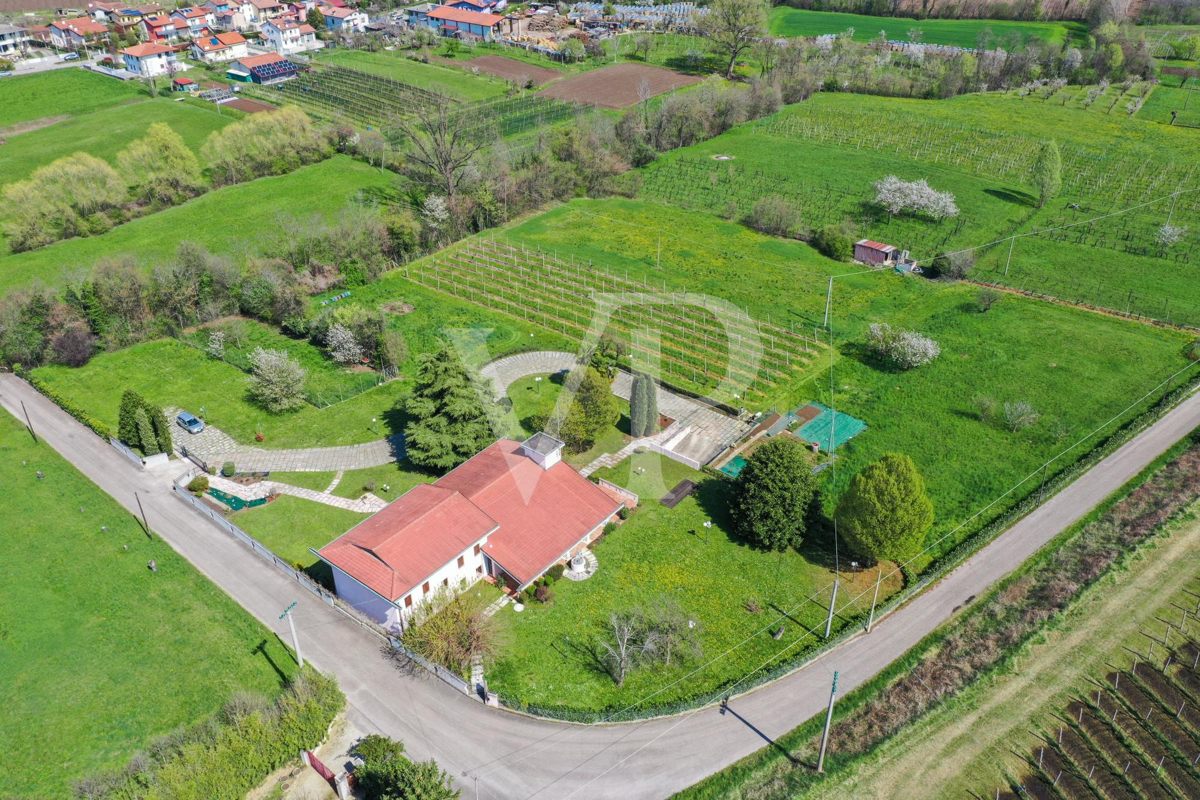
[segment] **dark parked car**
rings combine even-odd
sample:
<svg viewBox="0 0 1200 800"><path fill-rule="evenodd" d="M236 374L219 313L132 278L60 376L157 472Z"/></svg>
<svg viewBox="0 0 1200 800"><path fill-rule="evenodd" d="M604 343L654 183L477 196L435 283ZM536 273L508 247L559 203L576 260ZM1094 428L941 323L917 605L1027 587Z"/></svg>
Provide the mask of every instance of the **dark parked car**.
<svg viewBox="0 0 1200 800"><path fill-rule="evenodd" d="M178 414L176 418L176 423L187 431L192 434L197 434L204 430L204 423L189 412L184 411Z"/></svg>

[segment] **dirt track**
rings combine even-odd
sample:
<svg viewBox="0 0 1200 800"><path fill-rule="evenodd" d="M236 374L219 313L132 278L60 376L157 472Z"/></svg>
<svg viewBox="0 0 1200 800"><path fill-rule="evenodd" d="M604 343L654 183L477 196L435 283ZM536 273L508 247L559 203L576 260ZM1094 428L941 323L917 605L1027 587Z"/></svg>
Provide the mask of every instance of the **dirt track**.
<svg viewBox="0 0 1200 800"><path fill-rule="evenodd" d="M639 90L643 80L648 84L650 96L654 96L700 82L703 78L683 74L661 67L639 64L623 63L583 73L557 82L542 91L542 95L561 100L579 102L610 109L621 109L633 106L642 99Z"/></svg>

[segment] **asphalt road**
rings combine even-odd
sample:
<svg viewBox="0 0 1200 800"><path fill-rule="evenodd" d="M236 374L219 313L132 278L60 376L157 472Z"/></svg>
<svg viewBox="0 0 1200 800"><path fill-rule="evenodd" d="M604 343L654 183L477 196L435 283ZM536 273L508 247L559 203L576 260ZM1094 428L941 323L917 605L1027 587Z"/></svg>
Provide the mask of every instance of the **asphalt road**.
<svg viewBox="0 0 1200 800"><path fill-rule="evenodd" d="M729 714L713 708L674 718L616 726L571 726L541 721L487 708L423 673L409 674L384 656L377 641L281 574L170 493L169 477L142 471L19 379L0 374L0 404L23 420L19 401L24 401L37 434L133 513L137 509L133 491L139 492L152 528L269 628L287 640L287 629L277 616L294 600L299 602L296 617L303 654L319 668L335 674L347 696L354 721L365 730L376 730L403 740L414 758L434 758L457 778L466 798L631 798L660 798L693 784L825 709L832 671L840 671L840 692L851 690L891 663L969 600L1026 560L1032 553L1122 485L1200 423L1200 395L1194 395L964 563L934 587L862 635L784 679L731 702Z"/></svg>

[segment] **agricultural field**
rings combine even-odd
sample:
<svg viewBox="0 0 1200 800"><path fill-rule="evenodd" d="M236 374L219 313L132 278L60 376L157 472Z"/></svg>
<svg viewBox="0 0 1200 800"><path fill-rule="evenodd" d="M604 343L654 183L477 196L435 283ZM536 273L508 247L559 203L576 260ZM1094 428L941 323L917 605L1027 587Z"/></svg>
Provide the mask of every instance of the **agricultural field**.
<svg viewBox="0 0 1200 800"><path fill-rule="evenodd" d="M361 193L368 199L393 200L394 177L345 156L336 156L282 176L268 177L211 191L186 203L129 222L97 237L69 239L28 252L0 256L0 292L6 292L37 280L56 286L63 278L81 270L89 270L102 258L129 256L148 269L172 256L181 241L191 240L217 253L233 254L249 247L270 226L280 212L328 217L338 213L348 201Z"/></svg>
<svg viewBox="0 0 1200 800"><path fill-rule="evenodd" d="M976 303L977 289L879 270L834 281L835 407L868 422L871 430L844 447L836 478L824 496L830 511L856 469L890 451L911 454L928 482L938 518L930 536L931 558L966 535L958 526L1044 462L1149 392L1151 396L1128 413L1134 413L1166 390L1158 384L1187 365L1182 352L1192 336L1017 296L1007 296L984 314ZM828 261L801 243L765 236L708 214L629 200L576 201L509 228L502 237L474 239L459 249L408 265L408 274L422 284L518 314L576 339L588 320L586 300L561 301L567 291L618 290L627 282L672 292L709 293L742 307L765 329L768 318L776 331L795 327L797 335L821 324L829 276L862 269ZM881 370L860 350L867 324L881 321L927 334L941 343L942 356L928 366L904 374ZM776 372L773 386L760 376L762 394L749 393L756 407L784 409L810 400L829 404L828 349L810 342L809 362ZM656 314L655 325L663 324L664 380L692 386L685 361L715 345L708 335L693 334ZM977 396L988 396L999 403L1029 401L1041 414L1036 425L1014 434L995 421L981 422L973 404ZM543 281L542 257L577 268L574 287ZM1080 446L1054 463L1049 474L1066 467L1087 449ZM508 246L520 257L518 269L500 267L514 262ZM670 306L662 311L688 316L687 310ZM985 517L991 518L1008 506L1001 502ZM702 314L690 314L697 323L713 324ZM980 516L969 529L986 523Z"/></svg>
<svg viewBox="0 0 1200 800"><path fill-rule="evenodd" d="M1036 103L1115 116L1138 114L1141 104L1156 88L1152 82L1127 80L1117 84L1071 85L1060 87L1050 84L1033 89L1022 88L1009 92L1012 96ZM1142 113L1142 120L1147 117Z"/></svg>
<svg viewBox="0 0 1200 800"><path fill-rule="evenodd" d="M0 134L16 132L12 128L36 121L88 113L149 98L147 92L138 81L124 82L80 69L61 69L24 76L7 78L0 82Z"/></svg>
<svg viewBox="0 0 1200 800"><path fill-rule="evenodd" d="M775 656L793 658L819 643L818 635L803 635L810 628L824 624L833 574L824 561L795 551L767 555L748 547L733 534L727 511L729 482L709 477L651 453L637 454L614 470L596 473L642 493L653 492L659 470L667 488L686 478L700 483L700 488L671 511L658 503L658 494L645 494L641 507L593 548L600 567L587 581L558 580L553 586L555 597L550 604L530 603L521 614L506 606L498 613L507 643L502 655L487 669L488 686L512 706L575 719L603 718L657 691L651 705L639 705L634 713L642 714L696 697L708 698L765 663L776 668ZM620 689L597 665L592 648L611 612L652 605L669 595L697 625L702 655L632 672ZM842 589L852 597L866 591L867 607L847 609L846 614L867 612L876 572L842 573ZM691 672L746 637L753 637L734 654ZM786 632L777 642L764 631L783 622ZM884 584L881 597L900 589L899 575ZM839 614L834 631L852 623Z"/></svg>
<svg viewBox="0 0 1200 800"><path fill-rule="evenodd" d="M406 52L381 50L377 52L339 48L335 50L318 52L317 57L318 64L327 64L380 76L420 89L466 102L473 102L501 97L509 88L509 82L486 75L479 75L434 63L428 64L411 59Z"/></svg>
<svg viewBox="0 0 1200 800"><path fill-rule="evenodd" d="M5 487L3 518L20 523L6 526L5 560L22 567L0 575L0 591L5 599L0 632L5 656L0 660L0 682L5 688L5 712L0 717L0 769L7 793L41 797L68 796L72 783L94 772L119 768L155 737L208 717L240 690L273 696L296 668L290 652L274 636L158 537L149 540L133 517L42 442L34 444L22 425L6 413L0 415L0 477ZM157 573L146 569L150 558L157 562Z"/></svg>
<svg viewBox="0 0 1200 800"><path fill-rule="evenodd" d="M566 102L593 104L601 108L612 109L630 108L643 100L643 91L647 91L650 97L656 96L699 83L702 79L695 75L687 75L662 67L646 64L622 63L601 68L557 81L541 91L541 95Z"/></svg>
<svg viewBox="0 0 1200 800"><path fill-rule="evenodd" d="M1138 116L1143 120L1168 124L1172 123L1172 112L1178 112L1173 123L1200 129L1200 86L1182 88L1165 84L1157 85L1147 98Z"/></svg>
<svg viewBox="0 0 1200 800"><path fill-rule="evenodd" d="M813 37L830 34L841 34L850 28L854 29L853 40L865 41L879 38L881 30L886 30L889 40L908 40L908 31L914 29L922 31L921 43L977 48L981 35L990 32L993 46L1008 46L1005 40L1014 39L1019 42L1037 37L1058 45L1068 39L1079 40L1086 34L1085 25L1072 22L1032 22L978 19L918 19L868 16L856 14L808 10L779 6L771 10L769 25L771 34L788 37Z"/></svg>

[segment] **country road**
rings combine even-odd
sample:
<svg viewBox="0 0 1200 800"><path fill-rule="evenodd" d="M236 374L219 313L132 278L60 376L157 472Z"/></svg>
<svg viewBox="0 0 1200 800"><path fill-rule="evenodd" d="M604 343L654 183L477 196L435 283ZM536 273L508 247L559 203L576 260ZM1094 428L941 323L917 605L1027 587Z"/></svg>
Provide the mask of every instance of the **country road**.
<svg viewBox="0 0 1200 800"><path fill-rule="evenodd" d="M304 654L319 668L337 675L357 725L402 739L414 758L434 758L457 779L465 798L661 798L692 784L825 709L832 670L840 671L840 691L847 692L870 678L919 641L971 597L984 591L1200 424L1200 395L1193 395L976 554L932 588L876 626L790 676L731 702L732 715L710 708L676 718L613 726L573 726L540 721L485 707L424 674L414 676L399 670L381 654L379 643L263 561L172 494L167 476L145 473L18 378L0 374L0 404L23 422L22 400L37 433L82 472L132 512L138 491L153 529L263 623L287 640L286 624L277 617L291 601L298 601L296 621Z"/></svg>

